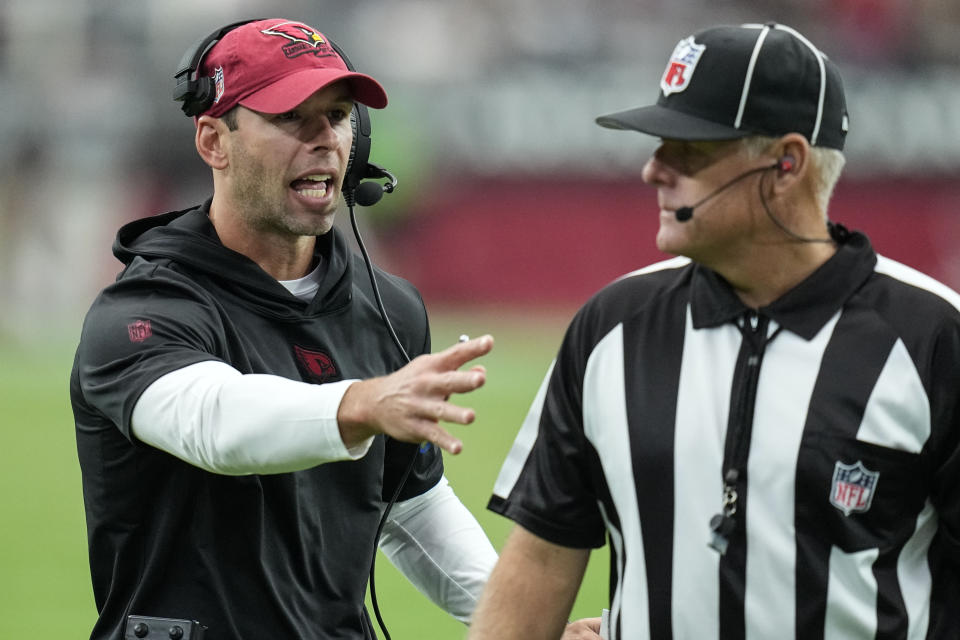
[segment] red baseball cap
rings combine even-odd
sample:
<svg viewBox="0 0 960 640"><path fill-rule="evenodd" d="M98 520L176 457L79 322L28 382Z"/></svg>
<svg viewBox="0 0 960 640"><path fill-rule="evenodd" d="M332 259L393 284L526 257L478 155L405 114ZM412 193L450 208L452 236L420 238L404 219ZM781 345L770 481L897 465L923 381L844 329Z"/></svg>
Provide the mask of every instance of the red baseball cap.
<svg viewBox="0 0 960 640"><path fill-rule="evenodd" d="M281 19L267 19L248 23L230 31L212 47L205 57L199 73L215 79L215 100L203 114L219 117L238 104L263 113L282 113L293 109L317 91L337 81L346 80L356 101L373 108L384 108L387 104L387 96L382 86L370 76L350 70L344 60L324 35L303 23Z"/></svg>

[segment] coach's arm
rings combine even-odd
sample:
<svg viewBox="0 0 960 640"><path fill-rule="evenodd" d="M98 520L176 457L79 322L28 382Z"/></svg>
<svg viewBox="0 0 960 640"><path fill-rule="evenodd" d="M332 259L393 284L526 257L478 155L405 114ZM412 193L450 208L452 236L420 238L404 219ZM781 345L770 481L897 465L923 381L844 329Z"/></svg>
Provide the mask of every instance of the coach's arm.
<svg viewBox="0 0 960 640"><path fill-rule="evenodd" d="M473 617L468 640L558 640L562 636L564 640L590 640L599 638L600 618L582 620L568 626L567 622L589 559L589 549L577 549L556 545L537 536L518 525L514 527L487 584Z"/></svg>

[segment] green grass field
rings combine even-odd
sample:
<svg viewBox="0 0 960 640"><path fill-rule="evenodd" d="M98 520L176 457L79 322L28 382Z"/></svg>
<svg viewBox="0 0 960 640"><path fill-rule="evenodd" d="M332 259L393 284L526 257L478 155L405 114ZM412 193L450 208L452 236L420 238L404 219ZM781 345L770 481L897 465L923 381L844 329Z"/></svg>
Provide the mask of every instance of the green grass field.
<svg viewBox="0 0 960 640"><path fill-rule="evenodd" d="M3 510L0 544L0 639L86 639L96 615L88 574L82 498L67 380L75 346L65 339L61 348L0 344L0 417L3 435L0 450L0 504ZM571 313L511 315L503 317L490 313L470 314L432 313L435 351L455 342L461 332L474 336L490 332L497 340L494 352L482 361L488 371L488 385L471 395L460 398L458 403L476 408L478 417L473 426L449 428L465 441L461 455L446 457L447 474L457 494L478 519L498 549L512 526L510 522L484 509L496 475L562 335ZM396 640L416 638L464 638L465 627L446 615L415 590L381 555L377 564L377 597L391 636ZM577 617L597 616L607 600L607 549L594 552L572 616Z"/></svg>

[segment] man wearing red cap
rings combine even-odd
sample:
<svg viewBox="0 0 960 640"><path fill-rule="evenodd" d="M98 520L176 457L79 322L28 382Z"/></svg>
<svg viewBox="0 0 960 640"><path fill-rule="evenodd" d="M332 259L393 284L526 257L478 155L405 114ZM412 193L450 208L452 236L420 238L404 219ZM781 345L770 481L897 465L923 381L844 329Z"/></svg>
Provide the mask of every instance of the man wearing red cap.
<svg viewBox="0 0 960 640"><path fill-rule="evenodd" d="M203 206L135 221L119 230L113 252L125 265L116 282L102 292L87 314L70 381L86 510L91 571L99 617L91 639L150 637L175 625L206 640L368 638L374 635L363 602L383 505L399 491L379 544L421 591L465 623L496 556L484 533L444 480L441 449L456 455L462 447L439 423L470 424L475 413L448 401L451 394L470 392L485 383L483 367L459 368L493 348L489 335L432 354L425 307L413 285L379 270L373 287L362 263L332 226L354 147L351 113L360 104L380 109L388 103L384 90L372 77L351 70L326 36L305 24L276 19L245 23L216 37L181 96L196 121L196 150L213 172L214 195ZM392 324L388 332L375 301L381 296Z"/></svg>
<svg viewBox="0 0 960 640"><path fill-rule="evenodd" d="M658 248L678 257L630 273L600 291L578 312L494 486L489 508L517 522L483 595L468 636L473 640L546 640L558 637L578 589L591 548L611 545L610 610L600 634L611 640L824 638L942 640L958 638L960 614L960 295L910 268L876 254L867 237L828 220L827 204L841 172L848 117L839 70L808 39L787 26L770 23L711 27L679 41L665 67L657 103L601 117L598 125L656 135L662 143L643 168L642 179L656 189L659 208Z"/></svg>

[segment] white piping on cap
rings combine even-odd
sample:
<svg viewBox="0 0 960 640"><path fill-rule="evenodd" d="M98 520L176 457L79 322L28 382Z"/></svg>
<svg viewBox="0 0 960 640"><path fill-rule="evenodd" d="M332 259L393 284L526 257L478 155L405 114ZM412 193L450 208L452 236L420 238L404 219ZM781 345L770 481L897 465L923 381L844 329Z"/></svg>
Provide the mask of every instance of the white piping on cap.
<svg viewBox="0 0 960 640"><path fill-rule="evenodd" d="M811 145L816 145L821 125L825 98L826 82L826 74L824 60L825 55L805 37L801 34L793 29L784 25L776 25L776 28L786 31L797 38L814 53L819 66L820 78L820 87L817 110L817 114L810 142Z"/></svg>
<svg viewBox="0 0 960 640"><path fill-rule="evenodd" d="M733 127L740 129L741 124L746 102L748 97L755 66L762 44L770 30L770 26L764 25L759 35L754 47L747 69L738 111ZM754 25L744 25L744 27L752 28Z"/></svg>
<svg viewBox="0 0 960 640"><path fill-rule="evenodd" d="M782 30L794 36L813 52L819 65L820 79L820 88L819 92L816 118L810 140L810 145L816 145L821 127L825 97L826 83L826 74L824 61L825 55L803 35L795 30L785 25L777 24L770 25L752 24L742 24L744 28L763 28L754 49L747 71L747 80L745 84L737 117L734 126L739 129L747 97L755 63L759 55L760 47L771 27L777 29Z"/></svg>

